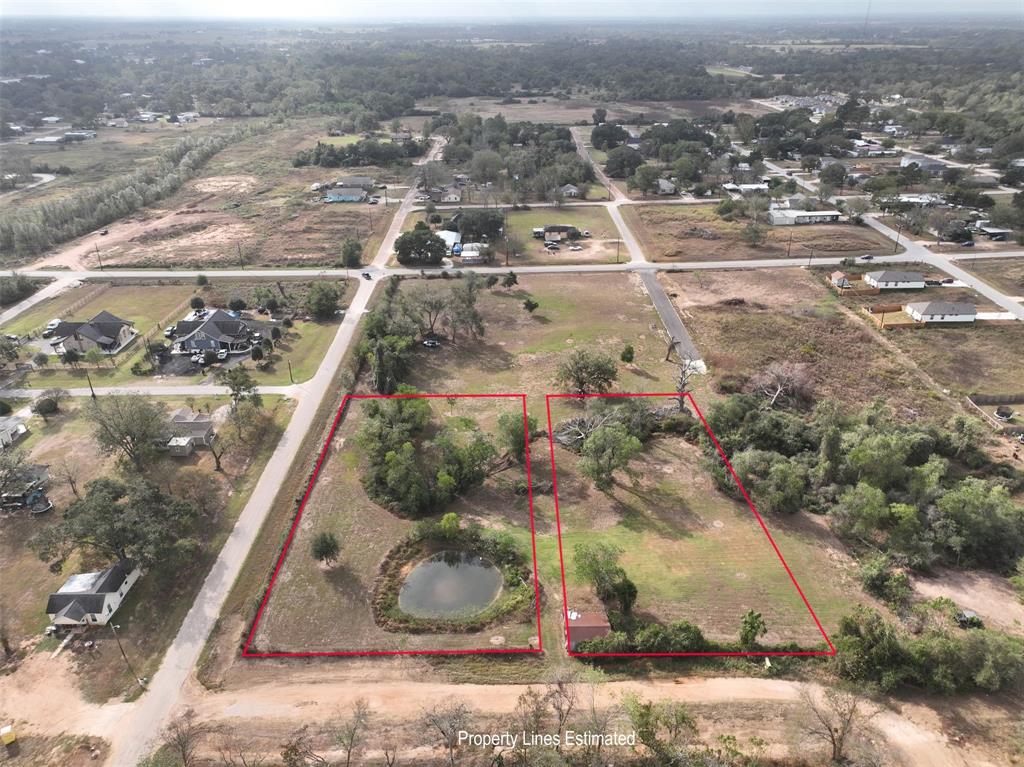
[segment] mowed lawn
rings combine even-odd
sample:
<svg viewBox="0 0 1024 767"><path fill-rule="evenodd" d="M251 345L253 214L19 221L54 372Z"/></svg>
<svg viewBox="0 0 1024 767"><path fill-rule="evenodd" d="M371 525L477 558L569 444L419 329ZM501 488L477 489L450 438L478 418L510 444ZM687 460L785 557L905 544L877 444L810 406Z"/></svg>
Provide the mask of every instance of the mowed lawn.
<svg viewBox="0 0 1024 767"><path fill-rule="evenodd" d="M538 631L532 614L527 621L511 617L480 632L417 634L385 631L376 624L371 610L375 579L386 553L414 530L414 521L399 517L368 498L361 484L362 454L356 439L364 419L365 401L353 401L337 432L264 611L252 649L259 651L342 651L525 648ZM513 468L499 473L437 514L454 511L464 523L474 521L491 530L515 530L522 554L532 566L528 499L513 492L515 482L526 480L523 468ZM471 418L487 433L492 430L500 412L521 412L520 400L513 398L489 400L432 400L433 424L463 428ZM319 564L310 553L312 538L320 532L333 532L342 544L339 562L329 569Z"/></svg>
<svg viewBox="0 0 1024 767"><path fill-rule="evenodd" d="M867 227L850 224L831 224L771 227L764 225L766 240L756 248L749 245L742 239L747 220L725 221L715 211L715 205L640 205L623 206L622 213L629 226L640 240L646 256L650 261L712 261L737 259L802 258L893 254L894 244L882 235Z"/></svg>
<svg viewBox="0 0 1024 767"><path fill-rule="evenodd" d="M686 620L699 625L708 637L718 640L736 640L743 614L751 608L762 613L769 629L768 642L797 642L811 649L823 641L815 623L749 507L720 493L698 463L698 449L677 437L653 439L633 466L641 475L635 486L623 475L610 493L600 493L578 470L578 456L559 447L555 449L562 537L570 608L587 609L600 605L590 586L579 577L574 554L576 544L603 542L623 549L621 564L638 587L637 614L643 618L660 622ZM809 601L828 630L837 626L839 618L850 609L851 595L858 591L850 576L839 571L816 535L781 531L769 518L766 522ZM578 408L561 403L553 407L553 422L579 414ZM545 545L542 560L545 574L552 573L551 548Z"/></svg>

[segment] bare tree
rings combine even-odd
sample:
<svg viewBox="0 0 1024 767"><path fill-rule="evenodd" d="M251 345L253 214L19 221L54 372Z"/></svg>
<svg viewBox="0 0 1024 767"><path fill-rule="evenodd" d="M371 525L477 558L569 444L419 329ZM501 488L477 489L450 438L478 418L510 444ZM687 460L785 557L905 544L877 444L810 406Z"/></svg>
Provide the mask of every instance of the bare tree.
<svg viewBox="0 0 1024 767"><path fill-rule="evenodd" d="M284 767L304 767L308 765L324 765L328 763L324 757L316 753L312 748L311 737L308 732L308 725L303 725L282 745L281 756Z"/></svg>
<svg viewBox="0 0 1024 767"><path fill-rule="evenodd" d="M218 751L220 758L220 763L225 767L261 767L267 763L267 757L261 753L254 741L246 741L233 734L224 734L218 746Z"/></svg>
<svg viewBox="0 0 1024 767"><path fill-rule="evenodd" d="M424 712L423 721L428 730L436 732L440 736L442 744L447 751L449 767L453 767L456 763L456 752L459 732L467 730L470 717L470 709L463 703L451 700L431 710Z"/></svg>
<svg viewBox="0 0 1024 767"><path fill-rule="evenodd" d="M548 699L557 721L557 732L564 732L578 703L578 690L579 672L570 667L561 667L556 669L546 686ZM560 746L556 750L561 751Z"/></svg>
<svg viewBox="0 0 1024 767"><path fill-rule="evenodd" d="M688 351L683 349L680 341L672 339L668 345L665 360L677 366L678 370L676 381L676 390L679 395L678 400L678 409L680 413L687 411L685 395L691 391L691 378L700 371L699 361Z"/></svg>
<svg viewBox="0 0 1024 767"><path fill-rule="evenodd" d="M192 709L188 709L169 724L163 735L163 745L179 759L183 767L191 767L198 763L196 753L201 741L210 731L209 726L200 721Z"/></svg>
<svg viewBox="0 0 1024 767"><path fill-rule="evenodd" d="M66 459L64 459L58 465L55 470L56 476L67 484L75 497L79 498L81 497L78 490L78 472L77 467Z"/></svg>
<svg viewBox="0 0 1024 767"><path fill-rule="evenodd" d="M810 396L812 389L812 379L809 365L788 361L772 362L766 369L752 378L751 386L754 391L762 394L769 399L768 407L773 407L781 399L804 399Z"/></svg>
<svg viewBox="0 0 1024 767"><path fill-rule="evenodd" d="M866 710L864 700L851 692L833 688L826 689L820 699L815 696L808 687L804 687L800 694L801 699L807 707L809 716L803 727L803 732L807 739L823 744L830 750L830 764L842 764L846 762L850 744L857 735L859 728L865 725L875 714Z"/></svg>
<svg viewBox="0 0 1024 767"><path fill-rule="evenodd" d="M359 750L365 738L366 732L372 713L368 702L363 698L359 698L353 703L351 716L343 722L337 735L338 744L345 750L346 757L345 762L346 767L350 767L353 753Z"/></svg>

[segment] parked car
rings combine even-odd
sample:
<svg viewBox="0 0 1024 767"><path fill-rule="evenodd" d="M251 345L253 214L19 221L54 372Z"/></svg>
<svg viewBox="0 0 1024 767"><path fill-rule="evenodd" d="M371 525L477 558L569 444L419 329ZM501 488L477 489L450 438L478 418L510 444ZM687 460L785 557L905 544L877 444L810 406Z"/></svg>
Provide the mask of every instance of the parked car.
<svg viewBox="0 0 1024 767"><path fill-rule="evenodd" d="M954 278L950 277L941 280L942 284L946 285L950 285L954 284L955 280Z"/></svg>
<svg viewBox="0 0 1024 767"><path fill-rule="evenodd" d="M574 244L569 247L570 252L571 251L582 251L583 247L579 245Z"/></svg>
<svg viewBox="0 0 1024 767"><path fill-rule="evenodd" d="M544 246L547 251L551 252L560 251L560 245L553 243L549 243Z"/></svg>
<svg viewBox="0 0 1024 767"><path fill-rule="evenodd" d="M61 321L60 319L51 319L45 327L42 333L42 338L48 338L52 336L59 325Z"/></svg>
<svg viewBox="0 0 1024 767"><path fill-rule="evenodd" d="M164 329L164 337L169 339L174 337L176 333L176 325L171 325Z"/></svg>
<svg viewBox="0 0 1024 767"><path fill-rule="evenodd" d="M959 244L963 247L968 247L966 248L974 247L976 243L972 240L967 240L969 241L964 241L960 243Z"/></svg>
<svg viewBox="0 0 1024 767"><path fill-rule="evenodd" d="M204 355L201 353L193 353L190 357L190 362L201 365L203 363Z"/></svg>
<svg viewBox="0 0 1024 767"><path fill-rule="evenodd" d="M108 234L109 232L109 230L107 229L103 229L99 231L99 235L104 236Z"/></svg>
<svg viewBox="0 0 1024 767"><path fill-rule="evenodd" d="M983 622L978 614L971 610L965 609L957 612L954 617L959 626L964 629L973 628L983 628Z"/></svg>
<svg viewBox="0 0 1024 767"><path fill-rule="evenodd" d="M228 351L225 349L221 349L217 351L217 361L225 361L228 357Z"/></svg>
<svg viewBox="0 0 1024 767"><path fill-rule="evenodd" d="M423 346L429 348L438 348L442 345L438 340L434 339L425 339L422 343Z"/></svg>
<svg viewBox="0 0 1024 767"><path fill-rule="evenodd" d="M379 203L379 198L371 198L367 201L369 205L378 205Z"/></svg>
<svg viewBox="0 0 1024 767"><path fill-rule="evenodd" d="M415 198L417 202L426 202L430 200L431 199L429 195L419 195Z"/></svg>
<svg viewBox="0 0 1024 767"><path fill-rule="evenodd" d="M582 237L588 238L591 236L591 232L588 230L584 230L580 233Z"/></svg>

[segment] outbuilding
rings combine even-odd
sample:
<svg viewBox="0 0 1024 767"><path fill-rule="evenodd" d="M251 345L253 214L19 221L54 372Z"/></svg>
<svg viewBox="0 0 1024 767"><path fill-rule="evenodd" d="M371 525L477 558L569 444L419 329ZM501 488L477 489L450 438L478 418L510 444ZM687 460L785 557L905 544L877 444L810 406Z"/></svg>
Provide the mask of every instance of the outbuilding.
<svg viewBox="0 0 1024 767"><path fill-rule="evenodd" d="M568 642L571 650L575 651L580 643L593 639L604 637L611 633L611 626L606 614L598 611L582 612L570 609L567 614Z"/></svg>

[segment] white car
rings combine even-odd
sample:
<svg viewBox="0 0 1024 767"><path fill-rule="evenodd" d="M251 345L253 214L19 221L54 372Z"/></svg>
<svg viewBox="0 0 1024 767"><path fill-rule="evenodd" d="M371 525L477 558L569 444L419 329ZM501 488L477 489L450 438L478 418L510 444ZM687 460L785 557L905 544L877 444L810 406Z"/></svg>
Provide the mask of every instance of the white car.
<svg viewBox="0 0 1024 767"><path fill-rule="evenodd" d="M579 245L571 245L569 248L570 251L582 251L583 247Z"/></svg>
<svg viewBox="0 0 1024 767"><path fill-rule="evenodd" d="M417 202L426 202L430 200L431 199L429 195L420 195L415 198Z"/></svg>
<svg viewBox="0 0 1024 767"><path fill-rule="evenodd" d="M57 327L60 325L61 321L60 319L53 319L48 322L42 334L42 338L48 338L52 336Z"/></svg>
<svg viewBox="0 0 1024 767"><path fill-rule="evenodd" d="M217 359L222 362L228 358L228 351L225 349L221 349L217 351Z"/></svg>

